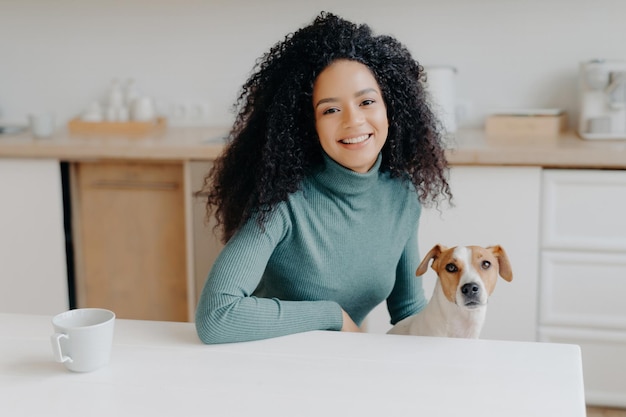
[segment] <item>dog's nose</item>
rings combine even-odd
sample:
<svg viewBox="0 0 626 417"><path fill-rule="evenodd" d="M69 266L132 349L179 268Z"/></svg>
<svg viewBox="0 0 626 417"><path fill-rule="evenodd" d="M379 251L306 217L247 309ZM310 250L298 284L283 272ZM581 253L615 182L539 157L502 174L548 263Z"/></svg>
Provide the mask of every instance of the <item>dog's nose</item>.
<svg viewBox="0 0 626 417"><path fill-rule="evenodd" d="M466 283L468 284L464 284L461 288L462 293L467 296L476 296L480 291L480 287L475 283Z"/></svg>

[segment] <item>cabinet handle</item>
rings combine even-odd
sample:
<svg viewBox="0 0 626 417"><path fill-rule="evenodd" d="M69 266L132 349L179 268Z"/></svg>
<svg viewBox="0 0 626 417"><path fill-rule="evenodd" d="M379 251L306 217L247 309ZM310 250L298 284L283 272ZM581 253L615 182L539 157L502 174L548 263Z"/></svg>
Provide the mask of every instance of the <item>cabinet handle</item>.
<svg viewBox="0 0 626 417"><path fill-rule="evenodd" d="M103 188L126 189L142 189L161 190L166 191L171 190L175 190L179 188L179 184L174 182L153 182L131 181L127 181L105 180L101 180L90 183L90 185L95 188Z"/></svg>

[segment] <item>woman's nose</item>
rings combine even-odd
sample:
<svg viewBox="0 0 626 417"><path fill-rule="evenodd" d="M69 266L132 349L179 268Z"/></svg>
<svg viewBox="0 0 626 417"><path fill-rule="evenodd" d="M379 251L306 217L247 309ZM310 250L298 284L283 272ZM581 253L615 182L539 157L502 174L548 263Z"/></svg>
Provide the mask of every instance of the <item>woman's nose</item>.
<svg viewBox="0 0 626 417"><path fill-rule="evenodd" d="M363 114L360 108L348 107L344 112L344 119L343 121L344 127L349 127L362 124L365 119Z"/></svg>

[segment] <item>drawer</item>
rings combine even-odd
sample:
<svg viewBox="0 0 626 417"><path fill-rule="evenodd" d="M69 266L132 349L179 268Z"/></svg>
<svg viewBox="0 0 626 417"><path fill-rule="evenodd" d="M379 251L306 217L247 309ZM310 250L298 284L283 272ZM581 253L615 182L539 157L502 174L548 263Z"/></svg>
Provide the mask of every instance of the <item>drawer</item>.
<svg viewBox="0 0 626 417"><path fill-rule="evenodd" d="M580 346L582 359L586 404L614 407L626 407L626 347L626 334L618 332L605 332L541 327L539 331L539 340L543 342L575 344Z"/></svg>
<svg viewBox="0 0 626 417"><path fill-rule="evenodd" d="M83 186L95 190L159 191L176 191L183 188L183 172L181 163L148 163L107 161L109 162L85 163L77 164L77 172Z"/></svg>
<svg viewBox="0 0 626 417"><path fill-rule="evenodd" d="M540 291L540 323L544 324L626 330L626 305L624 298L626 283L626 254L560 252L543 250L541 262Z"/></svg>
<svg viewBox="0 0 626 417"><path fill-rule="evenodd" d="M545 170L543 174L542 235L543 247L555 249L598 249L626 251L626 171L574 170Z"/></svg>

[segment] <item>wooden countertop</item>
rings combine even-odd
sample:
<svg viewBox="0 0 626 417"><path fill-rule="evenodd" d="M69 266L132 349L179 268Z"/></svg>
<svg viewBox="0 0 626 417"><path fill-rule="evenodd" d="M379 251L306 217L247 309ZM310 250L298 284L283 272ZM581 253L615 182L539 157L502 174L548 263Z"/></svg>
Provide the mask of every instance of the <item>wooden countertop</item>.
<svg viewBox="0 0 626 417"><path fill-rule="evenodd" d="M626 141L614 140L583 140L574 132L569 132L553 139L505 138L487 137L483 130L461 130L449 143L451 148L448 152L448 159L451 165L501 165L524 166L540 166L548 168L588 168L611 169L626 169Z"/></svg>
<svg viewBox="0 0 626 417"><path fill-rule="evenodd" d="M0 158L12 157L17 158L51 158L70 161L116 159L176 161L187 160L211 160L216 158L223 149L223 138L228 134L228 128L210 127L178 127L169 129L143 136L121 135L71 134L66 131L59 131L50 138L36 139L28 132L21 133L16 135L0 135Z"/></svg>
<svg viewBox="0 0 626 417"><path fill-rule="evenodd" d="M27 132L15 135L0 135L0 158L49 158L70 161L114 159L153 160L212 160L221 153L224 137L229 129L225 127L179 127L142 137L89 135L71 135L62 130L49 139L35 139ZM626 169L626 141L613 140L599 141L583 140L571 131L555 139L519 139L489 138L482 129L461 129L448 142L450 149L446 152L451 165L539 166L563 168L583 168Z"/></svg>

